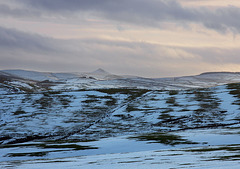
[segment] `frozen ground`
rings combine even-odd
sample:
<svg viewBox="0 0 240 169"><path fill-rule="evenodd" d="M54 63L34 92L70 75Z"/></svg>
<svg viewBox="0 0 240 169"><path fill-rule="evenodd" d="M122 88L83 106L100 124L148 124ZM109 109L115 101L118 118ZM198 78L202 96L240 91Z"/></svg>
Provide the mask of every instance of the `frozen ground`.
<svg viewBox="0 0 240 169"><path fill-rule="evenodd" d="M146 78L133 76L115 75L107 72L101 69L92 72L82 73L61 73L41 72L21 70L0 70L0 83L2 83L0 93L11 93L30 92L37 92L50 89L55 90L76 90L85 89L108 88L136 88L154 90L177 90L197 88L201 88L212 87L232 83L236 83L240 82L240 73L226 72L221 72L205 73L198 75L194 76L190 76L167 78Z"/></svg>
<svg viewBox="0 0 240 169"><path fill-rule="evenodd" d="M232 82L240 82L239 73L207 73L196 76L173 78L154 79L135 77L117 76L100 69L90 73L46 73L18 70L0 71L0 168L26 169L43 168L77 168L92 169L97 168L101 169L138 168L208 168L229 168L236 169L240 167L240 83L226 84Z"/></svg>
<svg viewBox="0 0 240 169"><path fill-rule="evenodd" d="M240 137L239 133L240 121L240 84L230 84L216 87L186 90L158 90L113 88L80 90L72 91L44 91L36 93L0 94L0 100L0 168L89 168L190 168L239 168L240 164Z"/></svg>
<svg viewBox="0 0 240 169"><path fill-rule="evenodd" d="M74 169L81 168L98 169L105 168L107 169L132 168L196 168L200 169L207 168L205 169L212 168L216 169L220 168L225 169L227 168L238 169L240 164L239 151L239 142L240 136L232 130L225 129L222 133L219 129L213 129L209 130L199 130L184 132L185 139L197 141L199 144L194 145L178 144L180 145L171 146L158 143L152 143L145 141L138 141L129 139L129 136L100 139L99 141L85 142L74 143L83 146L95 146L99 149L77 150L67 146L60 148L60 145L71 145L69 144L60 144L56 142L52 143L48 143L49 148L39 149L41 148L34 148L33 144L42 144L42 142L36 142L24 143L27 144L32 144L32 147L27 146L19 146L8 145L10 148L2 148L1 153L15 154L19 153L18 156L12 156L12 159L7 159L1 158L0 168L29 169L36 169L49 168L54 169L65 168ZM52 152L47 155L39 154L47 151Z"/></svg>
<svg viewBox="0 0 240 169"><path fill-rule="evenodd" d="M175 168L183 168L206 169L225 169L229 168L234 169L239 169L239 160L225 160L220 158L226 158L226 154L225 151L217 150L215 151L199 152L198 153L199 149L192 149L187 148L187 149L164 150L148 151L125 153L107 154L99 155L85 156L66 158L55 159L23 161L19 162L15 162L9 163L4 166L11 168L11 166L17 169L21 168L30 169L37 169L46 168L57 169L61 168L76 169L82 168L87 169L122 169L131 168L144 169L148 168L157 169L162 168L166 169ZM232 153L227 153L228 156ZM229 148L235 148L234 146ZM233 157L235 155L233 152Z"/></svg>

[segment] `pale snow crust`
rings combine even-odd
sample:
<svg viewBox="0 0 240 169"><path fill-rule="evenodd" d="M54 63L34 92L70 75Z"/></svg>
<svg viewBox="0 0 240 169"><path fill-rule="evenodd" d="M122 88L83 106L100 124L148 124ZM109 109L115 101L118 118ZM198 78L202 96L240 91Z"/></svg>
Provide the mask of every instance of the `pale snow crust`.
<svg viewBox="0 0 240 169"><path fill-rule="evenodd" d="M103 99L103 97L109 96L108 94L92 90L88 91L65 92L47 97L40 93L38 94L20 94L2 95L0 96L1 116L1 135L12 132L19 136L28 134L29 131L34 134L56 132L67 132L68 128L87 126L87 123L91 123L97 119L88 117L92 113L99 111L92 108L99 107L103 108L103 115L106 113L108 116L98 116L95 118L102 118L100 124L90 126L96 131L99 130L107 130L111 124L114 127L117 123L121 123L124 126L132 126L126 132L138 130L143 132L153 128L155 130L167 128L166 129L176 130L182 128L177 124L168 124L159 126L153 125L162 121L158 118L164 111L168 111L169 115L176 119L185 116L194 119L184 123L189 127L195 127L194 117L194 111L201 109L201 105L208 103L205 102L196 101L196 96L193 92L185 95L185 91L180 91L179 94L173 95L169 95L169 91L150 91L138 99L129 101L128 99L128 95L124 94L110 95L113 98L117 100L117 105L112 108L104 104L110 99ZM229 90L224 86L214 88L208 90L211 92L212 103L218 106L208 111L206 117L202 119L205 125L212 123L233 123L235 119L239 119L239 106L233 103L238 99L229 94ZM43 108L39 102L42 99L50 99L52 105L46 105L47 107ZM85 101L91 100L91 96L96 96L99 100L92 103L86 103ZM126 110L129 106L135 108L130 113ZM26 112L22 114L14 114L17 110ZM174 98L175 103L167 103L168 100ZM222 111L227 111L227 113L217 113ZM77 124L74 118L77 118ZM39 128L34 127L39 125ZM117 129L115 129L117 134L118 133ZM129 119L126 117L132 117Z"/></svg>
<svg viewBox="0 0 240 169"><path fill-rule="evenodd" d="M143 88L157 90L178 90L185 89L198 88L211 87L231 83L235 83L240 82L240 73L221 72L200 74L196 76L191 76L168 78L145 78L133 76L129 76L119 75L112 74L102 69L97 70L92 72L78 73L55 73L41 72L21 70L4 70L0 71L0 74L8 75L9 77L20 78L27 80L37 81L41 81L60 82L50 87L55 90L72 90L98 88L117 88L121 87L134 88Z"/></svg>
<svg viewBox="0 0 240 169"><path fill-rule="evenodd" d="M52 140L67 136L67 139L83 139L96 141L84 142L80 141L74 144L83 146L98 147L98 149L81 150L48 148L37 147L38 144L50 144L40 140L35 140L19 144L24 146L4 148L0 147L0 168L28 169L57 168L71 168L97 169L146 168L166 168L223 169L227 168L236 169L240 167L239 151L221 150L221 147L239 148L240 109L238 96L230 92L235 90L230 88L226 85L216 86L226 83L240 82L240 77L238 73L210 73L186 77L157 79L117 76L100 69L89 73L44 73L28 71L4 71L4 73L24 78L20 80L16 79L0 85L0 137L11 136L11 138L2 140L0 144L5 145L12 141L34 135L45 136L52 134ZM182 144L174 146L131 139L129 137L156 132L168 132L199 144ZM123 88L122 87L156 89L175 89L179 91L159 90L150 90L139 97L132 98L126 93L114 93L110 94L96 89ZM32 80L41 81L46 80L60 82L51 87L52 91L29 93L20 93L22 88L34 89ZM44 156L9 156L9 154L39 152L49 152ZM217 149L212 151L194 152L187 150L202 149L207 148ZM203 128L213 124L220 124L228 127ZM197 89L192 88L205 87L218 86L213 88ZM117 102L112 105L107 103L115 100ZM40 103L44 99L48 104ZM190 90L178 90L180 89L192 89ZM78 89L89 89L84 91ZM224 157L231 157L225 160Z"/></svg>
<svg viewBox="0 0 240 169"><path fill-rule="evenodd" d="M200 148L209 148L239 146L239 123L236 123L240 116L239 111L239 105L234 104L239 100L234 95L230 94L231 89L226 86L219 86L219 87L197 90L180 91L171 94L171 91L151 91L147 92L141 96L132 100L128 100L129 95L123 93L109 94L95 90L64 92L47 95L43 93L33 94L13 94L0 96L1 116L1 136L5 136L10 134L13 138L2 142L4 144L15 139L22 138L28 135L48 135L49 133L59 135L60 137L74 131L81 131L69 136L68 139L78 139L82 138L97 139L97 141L85 142L78 142L79 145L86 146L98 147L98 149L83 150L59 149L50 148L46 149L42 149L36 146L25 147L0 148L0 167L4 168L9 167L22 169L35 168L110 168L217 168L239 168L239 160L218 160L223 156L237 156L239 153L235 151L226 151L222 150L198 153L185 150ZM195 145L186 145L184 144L173 146L156 143L143 142L134 140L128 138L137 134L171 130L171 134L178 135L190 141L199 143ZM230 128L206 129L192 129L180 131L181 127L178 123L164 122L163 118L159 119L163 112L172 109L167 113L174 119L186 117L190 120L184 121L184 125L195 128L199 124L195 122L197 116L193 113L209 102L215 106L199 116L203 116L201 124L204 126L214 123L229 124L233 124ZM40 152L49 151L48 155L41 157L28 156L18 157L12 157L7 154L20 153ZM52 98L53 105L42 109L40 104L35 101L43 99L43 97ZM109 101L109 96L117 100L115 107L106 107L106 101ZM22 144L39 144L42 142L27 142ZM65 99L70 103L65 106L61 101ZM104 108L102 114L95 108L98 107ZM195 97L204 96L206 100L200 100ZM130 106L137 108L130 111L126 110ZM101 114L98 116L90 116L94 113ZM167 102L174 97L175 102ZM97 98L99 98L95 101L89 101ZM17 111L23 111L18 114ZM200 91L204 93L197 93Z"/></svg>
<svg viewBox="0 0 240 169"><path fill-rule="evenodd" d="M128 168L137 169L149 169L147 168L155 169L164 168L162 169L174 168L178 169L182 168L205 169L225 169L229 168L234 169L239 169L239 161L216 161L218 160L207 161L215 156L224 155L226 152L213 152L201 154L202 153L190 153L180 149L172 150L148 151L129 153L114 154L100 155L88 156L68 158L49 160L41 160L23 161L22 164L16 164L12 166L17 169L40 169L45 168L58 169L62 168L75 169L124 169Z"/></svg>

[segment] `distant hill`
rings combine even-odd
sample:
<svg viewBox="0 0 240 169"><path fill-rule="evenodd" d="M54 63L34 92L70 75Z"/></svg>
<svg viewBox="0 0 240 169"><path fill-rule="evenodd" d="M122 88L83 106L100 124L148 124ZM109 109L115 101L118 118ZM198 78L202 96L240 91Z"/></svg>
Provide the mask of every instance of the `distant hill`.
<svg viewBox="0 0 240 169"><path fill-rule="evenodd" d="M168 78L147 78L134 76L120 75L115 75L100 68L96 70L91 72L73 73L63 73L41 72L25 70L0 70L0 80L1 86L0 86L2 93L21 92L29 92L47 90L77 90L81 89L104 88L138 88L156 90L181 90L195 88L201 88L217 86L226 84L231 83L240 83L240 72L208 72L193 76L187 76Z"/></svg>

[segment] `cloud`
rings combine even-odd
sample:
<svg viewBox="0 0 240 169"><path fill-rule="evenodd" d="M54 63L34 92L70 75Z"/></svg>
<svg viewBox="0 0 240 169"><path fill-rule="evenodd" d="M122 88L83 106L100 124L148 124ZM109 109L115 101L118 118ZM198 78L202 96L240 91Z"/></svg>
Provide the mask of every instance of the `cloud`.
<svg viewBox="0 0 240 169"><path fill-rule="evenodd" d="M33 34L16 30L17 29L11 29L0 27L0 51L1 49L0 58L1 61L0 64L1 69L18 68L26 69L26 68L30 69L34 69L38 68L45 69L51 65L54 69L55 64L59 63L59 61L63 62L65 50L62 46L60 46L61 42L55 39L47 37L42 36L37 34Z"/></svg>
<svg viewBox="0 0 240 169"><path fill-rule="evenodd" d="M29 8L57 15L64 15L75 14L84 15L87 17L99 17L107 19L118 22L122 22L132 24L148 27L159 27L165 22L170 22L175 23L178 25L183 25L187 23L203 24L206 28L213 29L219 32L225 32L228 30L239 33L240 31L240 25L239 21L240 15L240 8L233 6L226 6L213 8L203 7L189 7L191 6L184 7L179 1L175 0L123 0L119 1L107 0L53 0L38 0L40 1L32 0L22 0L21 2L25 4Z"/></svg>
<svg viewBox="0 0 240 169"><path fill-rule="evenodd" d="M215 65L233 64L240 64L240 56L239 58L240 49L238 48L222 48L212 47L210 48L185 48L184 50L195 55L201 56L201 61L204 62Z"/></svg>
<svg viewBox="0 0 240 169"><path fill-rule="evenodd" d="M11 29L0 27L0 61L0 69L9 69L13 68L30 69L44 71L72 71L76 72L81 71L91 71L100 67L101 67L111 72L121 74L132 74L149 77L177 76L182 75L197 74L206 71L216 70L216 66L223 66L240 64L240 60L238 56L239 49L200 48L187 48L161 45L144 42L118 40L96 39L68 39L68 40L52 38Z"/></svg>
<svg viewBox="0 0 240 169"><path fill-rule="evenodd" d="M234 67L239 69L240 59L239 55L240 49L229 46L237 46L236 42L232 41L229 34L224 34L220 35L211 31L204 29L206 28L223 33L230 31L236 33L240 33L240 23L237 18L240 18L240 8L233 6L223 6L210 8L206 6L193 6L189 5L185 6L176 0L125 0L119 1L107 0L13 0L6 1L0 0L0 14L1 24L6 26L0 28L0 69L18 68L45 71L91 71L100 67L114 73L125 74L133 74L143 76L152 77L173 76L195 74L207 71L219 71L226 70L230 70ZM190 32L182 29L198 29ZM66 39L70 36L75 38L82 37L78 39ZM27 32L27 30L31 32L39 32L36 34ZM51 38L53 37L60 37L65 39ZM222 41L222 43L215 43L215 41ZM207 34L197 33L195 33L200 31ZM148 27L160 29L147 29ZM175 28L180 25L183 28ZM48 36L44 36L40 34L48 34ZM192 47L194 46L206 46L204 47ZM176 44L177 46L165 44ZM20 32L18 29L25 30ZM9 29L11 27L16 29ZM215 47L219 45L222 47Z"/></svg>
<svg viewBox="0 0 240 169"><path fill-rule="evenodd" d="M11 8L9 5L5 4L0 4L0 16L3 17L14 17L16 18L25 17L23 18L28 17L40 17L41 13L35 10L30 10L26 8Z"/></svg>
<svg viewBox="0 0 240 169"><path fill-rule="evenodd" d="M55 46L52 38L49 38L41 36L37 34L33 34L27 33L14 29L10 29L2 27L0 27L0 48L3 50L9 50L13 49L17 50L23 50L28 52L39 53L50 52L54 52L57 50L53 48Z"/></svg>

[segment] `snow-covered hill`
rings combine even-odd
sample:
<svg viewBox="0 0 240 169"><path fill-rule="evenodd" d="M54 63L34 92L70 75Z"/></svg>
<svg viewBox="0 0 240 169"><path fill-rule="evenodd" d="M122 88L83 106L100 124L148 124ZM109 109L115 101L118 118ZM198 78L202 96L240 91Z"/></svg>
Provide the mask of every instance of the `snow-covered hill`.
<svg viewBox="0 0 240 169"><path fill-rule="evenodd" d="M0 92L3 93L26 92L36 92L46 90L76 90L85 89L108 88L137 88L141 89L164 90L177 90L197 88L213 87L215 86L227 84L240 82L240 73L224 72L219 72L205 73L198 75L194 76L190 76L170 78L147 78L131 76L124 76L116 75L109 73L102 69L97 70L92 72L86 73L51 73L31 71L21 70L4 70L0 71Z"/></svg>
<svg viewBox="0 0 240 169"><path fill-rule="evenodd" d="M195 76L153 79L149 78L117 76L100 69L89 73L44 73L18 70L10 71L0 71L0 168L16 168L20 169L33 168L136 168L238 168L240 159L239 154L240 146L239 142L240 114L240 84L235 82L240 82L240 73L206 73Z"/></svg>
<svg viewBox="0 0 240 169"><path fill-rule="evenodd" d="M239 93L240 85L231 84L233 85L221 86L213 88L197 89L182 91L175 90L171 91L136 89L100 89L63 92L55 92L51 91L35 94L21 94L1 95L0 105L1 117L1 128L0 135L9 138L2 140L2 143L16 142L29 135L36 135L43 137L62 137L82 140L86 139L90 140L109 136L108 130L111 130L110 136L127 134L136 132L185 130L186 129L199 127L204 128L213 126L232 125L239 124L239 120L240 116L239 111Z"/></svg>

